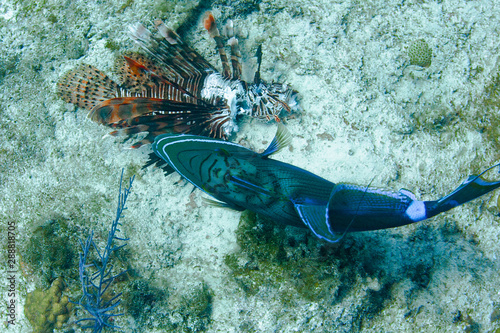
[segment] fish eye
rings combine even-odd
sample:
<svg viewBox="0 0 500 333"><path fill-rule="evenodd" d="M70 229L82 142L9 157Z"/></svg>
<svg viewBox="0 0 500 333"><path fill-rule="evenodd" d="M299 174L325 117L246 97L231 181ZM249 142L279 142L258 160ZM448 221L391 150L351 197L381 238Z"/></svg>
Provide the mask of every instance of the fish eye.
<svg viewBox="0 0 500 333"><path fill-rule="evenodd" d="M230 155L230 153L226 150L221 148L217 148L214 150L218 156L227 157L231 156Z"/></svg>

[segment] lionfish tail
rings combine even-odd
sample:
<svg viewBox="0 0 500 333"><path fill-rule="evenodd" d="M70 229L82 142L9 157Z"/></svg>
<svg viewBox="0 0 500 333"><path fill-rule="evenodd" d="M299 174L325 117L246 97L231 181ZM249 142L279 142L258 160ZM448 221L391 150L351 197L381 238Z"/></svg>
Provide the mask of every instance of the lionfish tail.
<svg viewBox="0 0 500 333"><path fill-rule="evenodd" d="M292 89L287 84L276 83L268 84L264 81L260 79L259 83L254 83L248 86L248 95L250 102L253 106L250 115L255 118L268 121L273 120L277 122L281 121L282 114L290 115L301 111L298 92Z"/></svg>
<svg viewBox="0 0 500 333"><path fill-rule="evenodd" d="M74 104L79 107L89 110L98 104L108 99L116 97L119 92L119 86L103 72L92 66L84 64L66 73L60 80L58 84L57 92L64 101Z"/></svg>

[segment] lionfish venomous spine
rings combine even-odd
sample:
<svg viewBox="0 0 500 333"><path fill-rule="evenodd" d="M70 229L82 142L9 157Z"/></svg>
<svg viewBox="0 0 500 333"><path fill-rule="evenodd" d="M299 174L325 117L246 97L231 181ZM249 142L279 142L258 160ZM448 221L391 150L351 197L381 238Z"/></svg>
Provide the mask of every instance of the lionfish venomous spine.
<svg viewBox="0 0 500 333"><path fill-rule="evenodd" d="M258 68L253 82L247 83L241 79L240 52L237 39L234 35L229 39L231 68L224 48L224 44L213 16L209 11L204 18L204 26L214 40L221 60L223 69L221 74L196 51L184 43L178 35L160 20L154 22L158 34L154 34L141 24L130 28L132 38L147 54L128 53L119 58L117 62L118 73L121 78L121 85L115 82L103 72L92 66L84 64L72 70L62 77L58 85L58 93L65 101L89 110L89 117L94 121L116 129L110 135L126 134L128 137L143 132L149 133L140 141L135 143L133 149L152 142L157 135L169 132L194 134L227 139L229 135L237 130L236 118L241 114L265 120L280 120L279 116L282 111L290 112L298 110L297 93L284 84L276 83L269 84L260 79L260 54L258 51ZM225 30L232 31L232 22L229 20Z"/></svg>

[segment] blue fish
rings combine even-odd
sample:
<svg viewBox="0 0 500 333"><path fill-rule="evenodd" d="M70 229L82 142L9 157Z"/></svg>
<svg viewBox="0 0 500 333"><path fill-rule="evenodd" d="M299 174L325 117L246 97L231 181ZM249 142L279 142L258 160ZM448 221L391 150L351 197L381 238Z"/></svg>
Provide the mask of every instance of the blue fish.
<svg viewBox="0 0 500 333"><path fill-rule="evenodd" d="M500 181L490 182L479 177L498 164L482 172L479 176L471 176L451 193L435 201L419 201L412 192L402 189L398 191L382 190L378 188L341 183L335 184L312 173L289 164L271 159L270 156L289 144L291 136L284 126L280 125L275 137L267 149L262 153L257 153L240 145L222 140L187 134L165 134L157 136L153 144L153 150L156 155L168 164L168 168L177 172L196 187L218 200L209 200L212 204L241 211L248 209L277 222L298 227L308 227L317 237L330 242L337 242L346 232L376 230L396 227L424 220L468 202L500 187Z"/></svg>

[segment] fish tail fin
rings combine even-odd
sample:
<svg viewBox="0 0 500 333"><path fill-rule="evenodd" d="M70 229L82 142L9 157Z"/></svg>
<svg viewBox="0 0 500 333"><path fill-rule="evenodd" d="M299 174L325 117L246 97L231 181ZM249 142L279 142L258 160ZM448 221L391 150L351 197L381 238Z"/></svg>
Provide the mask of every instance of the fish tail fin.
<svg viewBox="0 0 500 333"><path fill-rule="evenodd" d="M500 181L486 181L480 177L493 168L500 166L500 163L489 168L477 175L472 175L453 191L449 194L435 201L428 201L424 202L426 207L427 219L441 213L461 205L467 202L475 199L500 187Z"/></svg>
<svg viewBox="0 0 500 333"><path fill-rule="evenodd" d="M119 96L120 92L120 88L118 84L101 71L94 67L93 66L84 64L68 72L59 80L57 92L64 101L75 104L79 107L89 110L105 100Z"/></svg>
<svg viewBox="0 0 500 333"><path fill-rule="evenodd" d="M299 216L302 220L317 237L326 241L333 243L340 241L344 236L347 231L347 229L340 233L334 232L328 227L328 214L327 207L324 205L320 205L300 204L296 203L294 206Z"/></svg>

